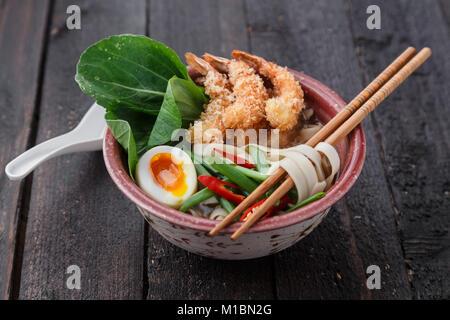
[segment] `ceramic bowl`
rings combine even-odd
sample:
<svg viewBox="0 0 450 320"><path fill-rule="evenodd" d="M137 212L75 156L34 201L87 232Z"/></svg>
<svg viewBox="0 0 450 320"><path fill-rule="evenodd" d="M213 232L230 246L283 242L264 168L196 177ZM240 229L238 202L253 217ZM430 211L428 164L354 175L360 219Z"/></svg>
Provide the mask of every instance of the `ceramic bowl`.
<svg viewBox="0 0 450 320"><path fill-rule="evenodd" d="M340 173L336 183L328 190L325 197L295 211L261 221L252 227L236 241L230 240L230 236L242 223L235 223L224 230L215 237L210 237L206 234L219 222L213 220L192 216L168 207L156 201L146 194L132 181L127 172L127 165L123 161L120 147L109 130L105 135L103 147L104 158L107 169L113 181L122 193L136 205L139 210L154 229L164 238L175 245L196 254L219 259L240 260L261 257L278 252L291 246L309 234L324 218L332 206L345 195L355 182L362 169L365 157L365 137L362 127L358 126L352 133L337 146L341 162ZM347 104L332 90L320 82L304 74L291 70L304 89L306 103L314 109L317 116L323 123L327 122L340 110Z"/></svg>

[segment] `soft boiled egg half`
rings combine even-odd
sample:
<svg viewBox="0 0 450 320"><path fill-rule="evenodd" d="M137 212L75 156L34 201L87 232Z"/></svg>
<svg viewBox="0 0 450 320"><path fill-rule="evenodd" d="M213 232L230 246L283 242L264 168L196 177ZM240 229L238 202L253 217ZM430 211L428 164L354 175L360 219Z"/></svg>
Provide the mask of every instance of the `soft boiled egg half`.
<svg viewBox="0 0 450 320"><path fill-rule="evenodd" d="M192 195L197 189L197 174L193 163L190 157L182 150L176 147L164 146L159 146L151 149L144 154L139 160L136 169L136 182L143 190L156 200L176 209L180 207L184 201Z"/></svg>

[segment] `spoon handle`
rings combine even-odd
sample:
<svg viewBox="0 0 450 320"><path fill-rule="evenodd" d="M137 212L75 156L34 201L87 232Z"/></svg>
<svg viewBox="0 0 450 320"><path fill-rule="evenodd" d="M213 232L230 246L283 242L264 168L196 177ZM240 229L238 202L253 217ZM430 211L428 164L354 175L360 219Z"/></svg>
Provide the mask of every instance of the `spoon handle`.
<svg viewBox="0 0 450 320"><path fill-rule="evenodd" d="M90 151L101 150L103 138L85 139L80 139L74 131L72 131L48 140L26 151L7 164L4 171L10 180L19 180L25 177L41 163L54 157L65 154L75 152Z"/></svg>

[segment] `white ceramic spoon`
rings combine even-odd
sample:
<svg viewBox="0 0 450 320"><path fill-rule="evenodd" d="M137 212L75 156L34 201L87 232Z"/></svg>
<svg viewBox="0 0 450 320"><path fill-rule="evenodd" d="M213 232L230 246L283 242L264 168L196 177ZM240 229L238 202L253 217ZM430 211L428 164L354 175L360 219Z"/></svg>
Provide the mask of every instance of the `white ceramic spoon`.
<svg viewBox="0 0 450 320"><path fill-rule="evenodd" d="M47 160L60 155L76 152L101 150L106 127L106 123L104 119L105 112L104 108L94 103L87 112L77 126L71 131L67 133L51 139L33 147L9 162L5 168L5 172L9 179L14 180L20 180L26 176L35 169L38 165Z"/></svg>

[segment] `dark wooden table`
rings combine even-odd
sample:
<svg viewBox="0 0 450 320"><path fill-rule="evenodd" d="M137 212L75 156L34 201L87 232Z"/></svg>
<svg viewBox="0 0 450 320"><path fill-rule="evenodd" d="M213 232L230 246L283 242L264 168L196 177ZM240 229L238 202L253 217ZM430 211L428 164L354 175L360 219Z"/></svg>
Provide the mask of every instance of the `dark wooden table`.
<svg viewBox="0 0 450 320"><path fill-rule="evenodd" d="M450 148L449 104L450 98L450 0L356 1L186 0L32 1L0 0L0 165L0 294L1 298L40 299L221 299L423 299L450 298L449 278ZM121 33L145 34L170 46L181 56L188 50L200 54L206 51L226 56L235 48L249 51L306 73L325 83L348 101L409 45L432 48L434 55L364 122L367 144L367 156L363 171L353 189L332 210L316 231L293 247L272 256L248 261L218 261L191 254L168 243L149 227L135 207L114 186L105 169L101 152L73 154L54 159L44 164L22 182L9 182L2 170L7 162L31 146L72 129L93 102L80 91L74 80L76 62L84 48L106 36ZM376 2L381 9L381 30L368 30L366 7ZM71 3L81 6L81 30L68 30L66 9ZM369 290L366 286L368 265L378 265L381 269L381 290ZM81 290L66 288L66 268L77 264L81 270Z"/></svg>

